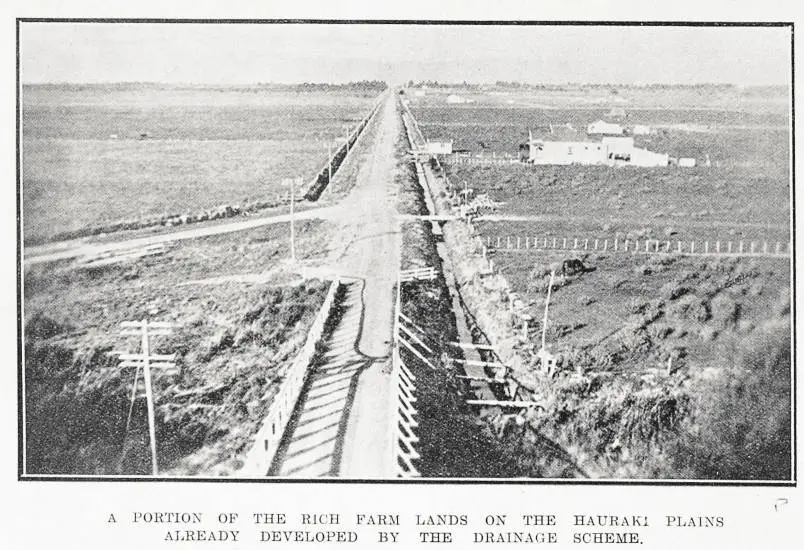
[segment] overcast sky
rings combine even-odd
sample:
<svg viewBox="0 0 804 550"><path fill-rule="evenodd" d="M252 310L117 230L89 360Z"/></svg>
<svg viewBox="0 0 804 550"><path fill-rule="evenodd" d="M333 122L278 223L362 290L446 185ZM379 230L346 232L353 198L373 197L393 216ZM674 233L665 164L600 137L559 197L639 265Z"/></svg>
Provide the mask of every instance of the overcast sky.
<svg viewBox="0 0 804 550"><path fill-rule="evenodd" d="M22 82L98 82L143 81L227 84L266 82L338 82L377 78L392 83L414 80L489 82L500 80L514 80L533 83L589 82L620 83L687 83L784 84L790 81L790 30L783 28L503 26L212 24L128 24L22 23L20 31L21 78Z"/></svg>

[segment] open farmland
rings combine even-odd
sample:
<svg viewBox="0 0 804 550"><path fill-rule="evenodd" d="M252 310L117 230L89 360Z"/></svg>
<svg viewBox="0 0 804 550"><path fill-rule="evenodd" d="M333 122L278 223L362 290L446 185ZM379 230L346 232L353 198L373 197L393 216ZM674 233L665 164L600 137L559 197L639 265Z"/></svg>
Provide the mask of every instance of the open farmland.
<svg viewBox="0 0 804 550"><path fill-rule="evenodd" d="M180 375L155 377L156 429L162 470L177 475L227 475L237 471L242 456L270 405L284 369L294 359L325 296L330 283L316 279L304 279L287 267L287 223L241 232L174 243L161 255L107 265L83 266L66 261L25 267L25 374L27 471L38 474L145 474L151 471L144 399L136 401L129 431L126 427L134 370L117 368L118 359L108 354L113 350L132 350L136 343L119 335L120 321L146 319L174 322L174 334L155 338L157 353L176 353ZM321 257L322 221L297 223L297 255L301 260Z"/></svg>
<svg viewBox="0 0 804 550"><path fill-rule="evenodd" d="M524 222L484 227L483 232L495 238L499 235L589 237L614 237L617 232L661 239L748 240L788 241L790 213L790 134L788 114L778 102L787 96L779 89L762 104L750 93L733 90L725 108L711 109L706 93L700 92L700 105L683 108L626 108L625 125L644 124L654 129L649 136L635 136L635 145L679 157L694 157L699 165L694 168L651 168L588 166L536 166L517 164L499 166L447 165L449 179L460 187L465 182L477 194L487 193L495 200L507 203L498 212L504 216L529 218ZM567 123L579 128L605 116L611 105L571 107L554 105L538 109L499 105L497 96L477 96L477 103L446 106L443 94L416 99L411 107L427 139L454 139L454 149L465 149L477 153L518 154L519 144L527 140L528 131ZM656 91L641 91L631 99L637 104ZM672 106L672 92L664 92ZM704 165L708 155L711 166Z"/></svg>
<svg viewBox="0 0 804 550"><path fill-rule="evenodd" d="M654 129L650 136L636 136L636 146L698 160L697 168L655 168L586 166L482 165L442 162L453 192L467 187L502 203L493 214L474 223L479 239L468 244L479 253L485 243L494 265L515 295L486 289L479 273L471 282L492 299L476 302L494 313L494 297L512 314L499 333L523 330L516 312L531 314L527 341L519 343L523 366L514 368L528 387L521 395L531 397L544 408L528 417L529 428L562 448L590 477L729 479L789 479L791 438L791 271L789 258L680 256L673 254L634 254L634 241L682 242L687 252L695 239L698 253L745 240L785 250L791 237L790 130L780 91L741 102L734 89L720 107L700 92L701 102L658 108L646 100L627 103L625 125L646 124ZM475 102L446 106L444 91L413 99L411 107L426 138L433 140L453 139L455 149L487 154L515 154L530 130L568 123L579 128L604 116L616 101L563 102L539 90L541 105L507 104L490 94L451 90ZM548 350L556 356L555 372L541 378L536 352L541 346L545 300L551 271L556 272L545 335ZM535 238L570 242L565 251L532 246ZM582 250L596 239L608 239L608 251ZM627 254L622 248L625 238L633 245ZM613 239L619 239L620 250L612 250ZM508 249L507 240L523 243Z"/></svg>
<svg viewBox="0 0 804 550"><path fill-rule="evenodd" d="M103 86L42 86L25 86L22 95L22 154L23 230L26 243L41 242L58 234L94 225L154 216L195 212L222 204L238 204L272 199L288 190L280 185L283 178L302 177L306 184L326 160L327 146L345 140L345 127L352 127L369 113L376 91L307 92L272 88L187 88L133 85Z"/></svg>

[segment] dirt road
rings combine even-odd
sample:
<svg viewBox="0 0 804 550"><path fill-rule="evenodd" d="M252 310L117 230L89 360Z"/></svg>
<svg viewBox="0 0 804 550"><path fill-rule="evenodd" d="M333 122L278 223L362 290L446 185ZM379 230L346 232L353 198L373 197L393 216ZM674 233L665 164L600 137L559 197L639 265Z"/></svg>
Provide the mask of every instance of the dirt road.
<svg viewBox="0 0 804 550"><path fill-rule="evenodd" d="M401 233L395 206L396 202L394 145L401 129L396 112L396 99L390 94L379 115L377 138L370 146L357 175L355 186L330 219L334 227L327 268L339 273L347 282L347 298L343 301L340 321L326 344L323 361L311 375L289 425L272 473L295 477L337 476L381 479L389 473L390 443L388 410L394 285L400 260Z"/></svg>
<svg viewBox="0 0 804 550"><path fill-rule="evenodd" d="M152 245L246 230L267 225L290 222L290 214L269 216L212 225L203 225L192 228L141 237L104 242L89 242L82 240L68 241L24 248L24 264L34 264L102 254L103 253L141 248ZM342 216L337 212L338 206L331 206L305 210L294 214L294 220L323 219Z"/></svg>

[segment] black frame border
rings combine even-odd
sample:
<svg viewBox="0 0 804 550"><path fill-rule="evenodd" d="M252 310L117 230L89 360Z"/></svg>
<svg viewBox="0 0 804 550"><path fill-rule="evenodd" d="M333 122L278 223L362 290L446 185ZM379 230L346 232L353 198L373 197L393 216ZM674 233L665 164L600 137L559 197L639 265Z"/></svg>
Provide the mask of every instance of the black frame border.
<svg viewBox="0 0 804 550"><path fill-rule="evenodd" d="M17 481L30 482L110 482L252 483L256 484L269 483L292 484L304 483L333 485L352 484L400 485L549 485L594 486L749 487L797 487L798 443L796 344L796 230L795 207L796 156L795 139L795 24L791 21L615 21L567 20L561 21L539 20L426 20L404 19L237 19L157 18L69 18L24 17L16 19L16 216L17 363L18 459ZM24 393L23 375L22 260L21 126L20 27L21 23L50 23L207 24L390 25L431 26L504 26L653 27L778 28L790 27L791 79L791 211L791 276L792 382L791 393L792 419L791 480L770 481L750 480L743 481L623 479L588 480L536 478L504 479L485 478L357 479L330 478L318 479L291 479L275 477L255 478L205 478L183 477L37 475L26 474L24 470L24 417L22 404Z"/></svg>

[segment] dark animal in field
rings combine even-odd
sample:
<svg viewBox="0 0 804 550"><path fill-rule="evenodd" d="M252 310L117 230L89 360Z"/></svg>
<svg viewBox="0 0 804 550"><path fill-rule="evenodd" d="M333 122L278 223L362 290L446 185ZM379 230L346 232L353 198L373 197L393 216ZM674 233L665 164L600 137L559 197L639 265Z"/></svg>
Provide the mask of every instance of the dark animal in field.
<svg viewBox="0 0 804 550"><path fill-rule="evenodd" d="M562 275L573 275L586 272L587 268L580 259L567 259L562 262L561 271Z"/></svg>

